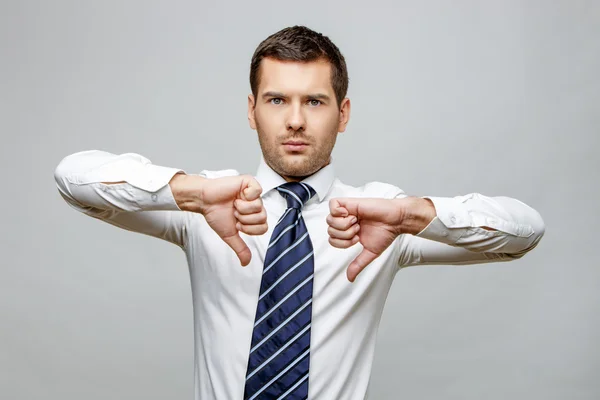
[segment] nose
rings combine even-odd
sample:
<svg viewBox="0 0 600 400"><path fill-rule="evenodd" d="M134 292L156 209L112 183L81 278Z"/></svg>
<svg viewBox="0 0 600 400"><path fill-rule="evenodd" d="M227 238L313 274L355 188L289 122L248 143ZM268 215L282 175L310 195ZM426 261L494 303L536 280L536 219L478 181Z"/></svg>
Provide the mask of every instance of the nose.
<svg viewBox="0 0 600 400"><path fill-rule="evenodd" d="M306 120L303 114L302 108L300 104L295 104L289 108L289 113L287 116L286 126L288 130L295 130L293 131L305 130L306 124Z"/></svg>

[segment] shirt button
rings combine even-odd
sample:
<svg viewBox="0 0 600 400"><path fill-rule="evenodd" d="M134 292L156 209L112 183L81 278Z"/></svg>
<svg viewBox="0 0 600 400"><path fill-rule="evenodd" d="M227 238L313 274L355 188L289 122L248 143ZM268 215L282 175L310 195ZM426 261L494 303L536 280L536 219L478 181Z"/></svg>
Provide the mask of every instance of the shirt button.
<svg viewBox="0 0 600 400"><path fill-rule="evenodd" d="M445 237L448 236L448 232L446 231L444 231L440 234Z"/></svg>
<svg viewBox="0 0 600 400"><path fill-rule="evenodd" d="M451 222L454 223L456 222L456 219L453 215L450 219Z"/></svg>
<svg viewBox="0 0 600 400"><path fill-rule="evenodd" d="M153 202L156 202L157 200L157 196L156 194L152 194L151 197Z"/></svg>

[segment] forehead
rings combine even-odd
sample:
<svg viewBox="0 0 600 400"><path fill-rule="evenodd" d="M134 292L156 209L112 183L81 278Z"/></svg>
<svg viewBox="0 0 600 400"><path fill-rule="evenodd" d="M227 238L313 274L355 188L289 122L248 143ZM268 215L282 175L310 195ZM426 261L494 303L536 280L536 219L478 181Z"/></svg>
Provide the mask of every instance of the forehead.
<svg viewBox="0 0 600 400"><path fill-rule="evenodd" d="M296 92L304 93L313 92L322 92L333 93L333 89L331 85L331 64L324 60L320 60L307 62L289 61L282 61L271 58L266 58L261 61L260 72L259 93L269 91L277 91L285 93Z"/></svg>

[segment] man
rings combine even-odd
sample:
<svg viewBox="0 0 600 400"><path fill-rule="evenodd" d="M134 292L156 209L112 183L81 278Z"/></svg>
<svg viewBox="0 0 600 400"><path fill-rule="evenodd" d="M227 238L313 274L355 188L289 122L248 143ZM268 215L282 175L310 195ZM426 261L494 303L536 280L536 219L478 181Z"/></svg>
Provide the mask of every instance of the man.
<svg viewBox="0 0 600 400"><path fill-rule="evenodd" d="M205 170L196 176L175 168L153 165L146 157L131 153L118 155L95 150L76 153L62 159L54 174L60 193L71 206L88 215L129 230L161 238L182 247L190 267L194 306L195 338L195 399L363 399L366 395L374 351L376 333L389 288L398 270L405 266L431 264L465 264L516 260L535 247L545 232L542 217L528 205L509 197L487 197L476 193L450 198L409 196L393 185L371 182L361 187L348 186L335 177L330 155L339 132L344 132L350 116L350 101L346 97L348 78L344 57L328 38L305 27L295 26L272 34L257 47L251 62L248 116L250 127L257 131L262 155L256 176L241 175L235 170L213 171Z"/></svg>

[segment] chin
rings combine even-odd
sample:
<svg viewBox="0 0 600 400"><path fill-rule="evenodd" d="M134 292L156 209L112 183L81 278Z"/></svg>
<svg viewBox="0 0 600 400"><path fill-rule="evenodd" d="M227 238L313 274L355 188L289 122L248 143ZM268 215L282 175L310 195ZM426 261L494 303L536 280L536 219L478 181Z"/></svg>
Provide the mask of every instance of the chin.
<svg viewBox="0 0 600 400"><path fill-rule="evenodd" d="M305 169L307 163L290 160L289 156L281 156L268 163L273 170L282 176L288 176L292 177L299 176Z"/></svg>
<svg viewBox="0 0 600 400"><path fill-rule="evenodd" d="M287 165L282 172L286 176L298 178L303 178L309 176L318 171L319 167L315 168L311 163L303 163L301 164Z"/></svg>
<svg viewBox="0 0 600 400"><path fill-rule="evenodd" d="M299 178L303 178L311 175L328 163L326 159L325 163L320 163L318 159L308 154L291 154L284 152L279 152L272 154L276 157L265 157L265 159L272 169L280 175L286 177Z"/></svg>

